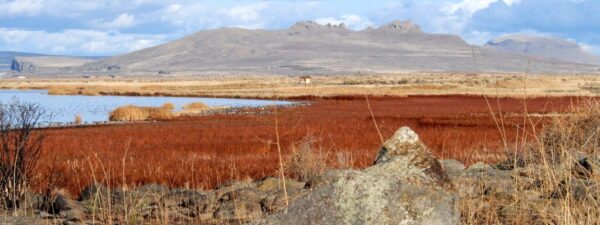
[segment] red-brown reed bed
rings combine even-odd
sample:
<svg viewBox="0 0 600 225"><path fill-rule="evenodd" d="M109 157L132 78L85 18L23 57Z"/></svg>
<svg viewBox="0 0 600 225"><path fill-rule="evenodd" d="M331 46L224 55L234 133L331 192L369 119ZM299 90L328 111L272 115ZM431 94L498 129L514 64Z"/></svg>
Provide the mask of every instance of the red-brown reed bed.
<svg viewBox="0 0 600 225"><path fill-rule="evenodd" d="M278 165L275 131L275 117L273 113L256 113L225 115L213 115L198 117L184 117L165 122L142 124L113 125L93 127L50 129L41 162L41 180L53 165L61 169L67 178L63 186L74 194L94 180L120 186L124 183L132 186L147 183L160 183L173 186L211 188L227 180L249 177L256 178L277 174ZM507 98L486 98L479 96L413 96L409 97L370 97L370 103L383 137L388 137L400 126L409 126L418 132L421 137L434 153L443 158L455 158L468 164L481 160L491 162L503 159L505 149L503 140L512 142L523 132L518 127L525 121L519 116L525 109L523 99ZM279 131L284 155L289 154L291 144L309 135L316 137L333 161L336 154L350 155L356 168L362 168L371 164L381 142L363 95L325 98L309 98L312 104L278 109ZM527 113L563 112L580 100L573 97L527 99ZM545 118L535 118L537 126L542 126Z"/></svg>

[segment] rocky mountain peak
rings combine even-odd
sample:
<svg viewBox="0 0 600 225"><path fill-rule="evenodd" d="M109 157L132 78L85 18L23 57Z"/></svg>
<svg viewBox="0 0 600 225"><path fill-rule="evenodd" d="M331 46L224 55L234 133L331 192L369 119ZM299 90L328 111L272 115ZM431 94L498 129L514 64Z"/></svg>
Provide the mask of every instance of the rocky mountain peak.
<svg viewBox="0 0 600 225"><path fill-rule="evenodd" d="M421 30L419 26L415 24L413 24L411 20L401 21L402 20L397 20L382 26L381 25L380 29L385 30L397 31L414 32L420 32Z"/></svg>
<svg viewBox="0 0 600 225"><path fill-rule="evenodd" d="M338 25L329 23L327 24L321 24L317 22L308 20L310 21L302 21L295 24L290 27L291 30L302 30L309 31L330 30L334 30L345 31L347 30L346 25L342 23Z"/></svg>

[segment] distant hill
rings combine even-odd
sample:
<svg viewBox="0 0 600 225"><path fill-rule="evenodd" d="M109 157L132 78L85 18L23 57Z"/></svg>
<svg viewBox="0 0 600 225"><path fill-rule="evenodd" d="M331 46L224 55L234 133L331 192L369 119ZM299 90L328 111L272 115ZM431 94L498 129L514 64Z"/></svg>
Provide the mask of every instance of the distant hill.
<svg viewBox="0 0 600 225"><path fill-rule="evenodd" d="M523 72L531 57L525 55L468 45L460 36L425 33L416 25L408 21L396 21L378 28L371 28L361 31L348 30L344 25L321 25L310 21L298 23L285 30L252 30L233 28L227 28L201 31L175 41L154 47L90 63L79 69L79 71L127 74L156 74L160 71L222 74L341 74L367 72L453 71L460 72ZM598 67L558 61L553 59L536 58L530 71L556 73L587 72L598 72Z"/></svg>
<svg viewBox="0 0 600 225"><path fill-rule="evenodd" d="M20 56L14 58L11 63L10 68L13 72L23 73L28 74L34 74L40 71L44 73L60 74L70 70L71 68L75 67L79 67L97 60L96 58L84 57L58 56Z"/></svg>
<svg viewBox="0 0 600 225"><path fill-rule="evenodd" d="M510 35L490 41L485 46L491 48L498 50L538 57L548 58L568 62L588 64L600 64L600 57L594 55L585 51L577 44L569 41L554 37L539 36L531 35Z"/></svg>
<svg viewBox="0 0 600 225"><path fill-rule="evenodd" d="M44 56L43 54L25 53L20 52L4 51L0 51L0 70L10 70L10 68L12 61L15 57L28 56Z"/></svg>
<svg viewBox="0 0 600 225"><path fill-rule="evenodd" d="M598 73L598 66L585 65L548 58L536 57L485 47L471 46L457 35L431 34L421 31L420 27L408 21L396 21L377 28L370 28L360 31L349 30L343 25L322 25L315 22L307 21L297 23L286 29L276 30L252 30L236 28L225 28L201 31L168 43L122 55L94 61L81 66L47 69L37 68L34 73L41 74L79 75L84 74L116 74L124 76L142 75L181 74L199 75L204 74L271 74L288 75L311 74L362 74L371 72L388 73L403 73L419 71L436 72L522 72L526 69L528 61L533 60L529 71L544 73Z"/></svg>
<svg viewBox="0 0 600 225"><path fill-rule="evenodd" d="M69 70L74 67L78 67L91 62L102 59L107 57L70 56L50 55L31 53L5 51L0 53L0 70L3 71L12 70L12 72L31 74L42 73L42 74L53 73L51 74L61 73Z"/></svg>

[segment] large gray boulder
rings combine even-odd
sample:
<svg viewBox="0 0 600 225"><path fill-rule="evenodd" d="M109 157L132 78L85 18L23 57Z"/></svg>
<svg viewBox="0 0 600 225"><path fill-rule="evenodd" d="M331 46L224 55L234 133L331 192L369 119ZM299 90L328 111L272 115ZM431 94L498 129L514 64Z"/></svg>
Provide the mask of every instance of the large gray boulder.
<svg viewBox="0 0 600 225"><path fill-rule="evenodd" d="M444 224L459 224L460 214L457 194L438 161L431 154L419 139L417 134L408 128L404 127L396 132L394 136L385 142L377 157L375 165L362 171L351 170L341 171L332 178L328 178L331 182L325 186L319 187L291 203L289 207L267 217L256 224L353 224L425 224L429 225Z"/></svg>

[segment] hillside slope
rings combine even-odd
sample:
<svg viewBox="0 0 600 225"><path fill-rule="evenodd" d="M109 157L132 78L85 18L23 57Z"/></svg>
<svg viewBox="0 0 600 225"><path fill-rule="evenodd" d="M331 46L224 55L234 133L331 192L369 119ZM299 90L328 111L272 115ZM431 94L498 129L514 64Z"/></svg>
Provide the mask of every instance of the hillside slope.
<svg viewBox="0 0 600 225"><path fill-rule="evenodd" d="M486 45L486 47L504 51L522 54L537 57L542 57L569 62L588 64L600 64L600 57L594 55L584 50L576 43L565 40L559 38L551 37L528 35L510 35L490 41Z"/></svg>
<svg viewBox="0 0 600 225"><path fill-rule="evenodd" d="M343 25L322 25L309 21L296 23L287 29L277 30L252 30L233 28L227 28L201 31L172 42L146 49L94 62L69 70L73 74L88 73L93 74L146 75L171 74L277 74L286 75L309 74L351 74L370 72L403 72L426 71L471 72L524 72L531 57L492 49L470 46L460 36L424 33L418 26L408 21L396 21L378 28L370 28L360 31L349 30ZM598 71L599 67L538 58L531 63L530 71L550 73L589 73Z"/></svg>
<svg viewBox="0 0 600 225"><path fill-rule="evenodd" d="M40 54L28 53L17 52L7 51L0 51L0 71L5 70L10 70L11 65L12 61L15 57L28 56L44 56Z"/></svg>
<svg viewBox="0 0 600 225"><path fill-rule="evenodd" d="M44 73L48 73L57 74L65 72L69 72L71 68L75 67L79 67L91 62L98 60L96 58L88 57L55 56L17 56L12 60L10 65L10 69L14 72L29 74L34 74L40 71Z"/></svg>

